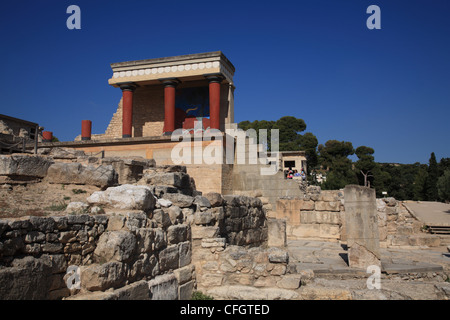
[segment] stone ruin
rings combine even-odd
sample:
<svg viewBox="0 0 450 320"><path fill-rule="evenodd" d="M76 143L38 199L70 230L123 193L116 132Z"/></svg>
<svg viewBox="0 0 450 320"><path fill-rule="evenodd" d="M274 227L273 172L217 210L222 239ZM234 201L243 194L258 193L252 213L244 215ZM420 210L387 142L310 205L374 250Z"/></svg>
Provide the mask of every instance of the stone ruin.
<svg viewBox="0 0 450 320"><path fill-rule="evenodd" d="M322 191L316 187L309 187L303 198L286 198L278 200L279 210L274 214L267 200L256 190L249 195L222 195L218 193L203 194L195 188L195 182L187 173L185 167L170 165L158 166L154 161L137 157L121 158L100 158L88 156L79 150L53 148L41 150L39 155L0 155L0 192L7 194L25 186L69 186L90 187L89 191L72 201L60 212L44 212L38 216L28 215L12 218L0 218L0 299L90 299L113 300L141 299L160 300L188 300L196 289L219 299L256 299L260 300L297 299L352 299L352 294L348 290L332 288L327 291L309 284L319 281L312 270L299 268L290 256L286 244L289 239L318 239L346 242L349 267L359 271L370 265L380 265L380 248L408 245L435 245L436 238L415 234L419 225L394 198L376 199L370 189L354 186L338 191Z"/></svg>

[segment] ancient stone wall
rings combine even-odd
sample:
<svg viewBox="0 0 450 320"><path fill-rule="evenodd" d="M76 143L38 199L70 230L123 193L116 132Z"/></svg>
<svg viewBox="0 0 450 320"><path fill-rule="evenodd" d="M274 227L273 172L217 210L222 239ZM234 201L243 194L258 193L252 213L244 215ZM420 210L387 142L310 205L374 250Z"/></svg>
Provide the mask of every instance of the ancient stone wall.
<svg viewBox="0 0 450 320"><path fill-rule="evenodd" d="M261 199L243 196L222 196L216 192L203 195L195 189L195 183L186 172L186 168L178 166L156 166L143 168L149 164L131 163L141 167L143 174L132 177L140 179L134 184L120 184L116 181L113 186L103 188L88 195L85 202L71 202L61 215L36 217L28 216L15 219L0 219L0 299L189 299L195 287L208 287L207 277L196 277L196 266L203 270L203 260L208 261L215 259L217 246L225 250L228 246L251 247L265 245L267 241L267 227L265 213ZM49 155L27 158L32 165L35 161L48 160L47 172L39 174L39 178L32 183L64 183L63 177L73 174L71 165L81 166L85 171L88 166L76 161L91 161L82 155L73 155L57 160ZM119 176L111 163L117 164L118 159L108 159L104 164L96 163L99 168L107 168L113 177ZM7 166L12 159L4 158L4 168L14 167L13 176L14 180L27 169L17 171L17 166ZM74 275L68 272L71 266L78 272L79 283ZM87 178L79 183L95 183ZM269 274L275 267L267 266ZM124 163L117 168L123 168ZM79 287L72 287L78 283Z"/></svg>
<svg viewBox="0 0 450 320"><path fill-rule="evenodd" d="M303 198L282 198L277 201L276 219L287 219L287 238L293 240L303 238L311 238L335 240L341 239L342 230L344 225L343 220L344 205L343 204L343 191L320 191L320 189L310 188L308 193L305 194Z"/></svg>
<svg viewBox="0 0 450 320"><path fill-rule="evenodd" d="M277 203L276 219L286 219L286 226L287 238L291 240L308 238L334 241L338 240L346 241L345 205L343 190L322 190L318 187L308 187L302 198L280 198ZM399 201L393 198L381 198L376 200L380 247L394 247L423 246L434 247L440 245L440 238L434 235L428 234L423 229L423 224L410 214L406 207Z"/></svg>

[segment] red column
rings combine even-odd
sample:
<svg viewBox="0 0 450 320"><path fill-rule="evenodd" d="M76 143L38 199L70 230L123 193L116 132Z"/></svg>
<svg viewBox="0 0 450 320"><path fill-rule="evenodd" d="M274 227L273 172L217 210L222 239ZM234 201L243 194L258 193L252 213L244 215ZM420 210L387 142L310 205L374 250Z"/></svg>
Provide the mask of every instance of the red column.
<svg viewBox="0 0 450 320"><path fill-rule="evenodd" d="M44 131L42 132L43 140L41 141L46 142L51 142L53 138L53 136L52 132L48 131Z"/></svg>
<svg viewBox="0 0 450 320"><path fill-rule="evenodd" d="M177 79L169 79L163 80L164 90L164 116L165 114L164 123L163 134L166 135L171 134L175 129L175 99L176 87L179 82Z"/></svg>
<svg viewBox="0 0 450 320"><path fill-rule="evenodd" d="M133 93L136 87L134 84L126 84L119 86L122 90L123 99L122 100L122 137L127 138L132 136L132 130L133 108Z"/></svg>
<svg viewBox="0 0 450 320"><path fill-rule="evenodd" d="M222 77L218 75L208 76L207 78L209 81L209 91L210 125L210 129L216 129L220 130L220 92Z"/></svg>
<svg viewBox="0 0 450 320"><path fill-rule="evenodd" d="M92 122L89 120L82 120L81 137L82 140L91 140L91 134Z"/></svg>

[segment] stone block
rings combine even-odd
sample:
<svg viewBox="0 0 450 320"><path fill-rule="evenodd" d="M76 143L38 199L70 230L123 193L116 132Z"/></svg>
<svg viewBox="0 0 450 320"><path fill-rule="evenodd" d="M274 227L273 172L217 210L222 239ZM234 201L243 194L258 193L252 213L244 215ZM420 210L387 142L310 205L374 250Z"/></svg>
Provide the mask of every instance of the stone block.
<svg viewBox="0 0 450 320"><path fill-rule="evenodd" d="M167 228L167 241L169 245L172 244L177 244L177 243L186 241L188 238L188 226L183 224L179 224L177 225L173 225Z"/></svg>
<svg viewBox="0 0 450 320"><path fill-rule="evenodd" d="M114 290L114 294L117 300L148 300L150 299L148 282L144 280L141 280L128 285L118 289Z"/></svg>
<svg viewBox="0 0 450 320"><path fill-rule="evenodd" d="M12 176L35 177L40 178L44 178L47 174L49 168L54 162L52 158L42 157L43 156L21 155L0 155L0 175Z"/></svg>
<svg viewBox="0 0 450 320"><path fill-rule="evenodd" d="M117 187L110 187L103 191L97 191L87 198L88 203L95 205L103 205L119 209L125 209L149 211L153 210L156 203L156 199L149 187L145 186L126 185L122 185Z"/></svg>
<svg viewBox="0 0 450 320"><path fill-rule="evenodd" d="M315 204L315 210L318 211L340 211L340 201L316 201Z"/></svg>
<svg viewBox="0 0 450 320"><path fill-rule="evenodd" d="M124 285L126 280L126 265L120 262L110 261L112 262L105 263L101 265L94 264L87 267L81 267L81 287L89 291L102 291L106 290L110 288L116 288L120 287Z"/></svg>
<svg viewBox="0 0 450 320"><path fill-rule="evenodd" d="M100 237L96 248L94 252L95 257L99 261L108 261L112 260L120 262L125 262L130 260L135 252L136 248L136 237L133 233L123 230L118 231L108 231L103 233Z"/></svg>
<svg viewBox="0 0 450 320"><path fill-rule="evenodd" d="M210 193L206 193L204 196L210 203L211 207L217 207L222 206L224 200L223 199L222 195L220 193L212 192L208 192Z"/></svg>
<svg viewBox="0 0 450 320"><path fill-rule="evenodd" d="M287 243L286 236L286 220L282 219L269 219L267 220L268 232L268 246L271 247L285 247Z"/></svg>
<svg viewBox="0 0 450 320"><path fill-rule="evenodd" d="M276 282L277 287L284 289L289 289L294 290L299 288L300 287L301 275L295 274L289 274L282 276L280 280Z"/></svg>
<svg viewBox="0 0 450 320"><path fill-rule="evenodd" d="M114 185L117 181L117 176L111 165L103 165L97 166L89 165L85 166L79 163L68 163L58 162L51 165L47 170L46 181L50 183L67 184L77 184L92 185L100 187L105 187Z"/></svg>
<svg viewBox="0 0 450 320"><path fill-rule="evenodd" d="M312 224L316 223L321 224L340 224L340 215L338 212L320 211L302 211L300 214L300 223L303 224Z"/></svg>
<svg viewBox="0 0 450 320"><path fill-rule="evenodd" d="M178 300L178 285L177 280L174 273L167 274L158 276L148 282L149 291L149 295L151 300Z"/></svg>
<svg viewBox="0 0 450 320"><path fill-rule="evenodd" d="M344 188L345 202L345 212L348 253L349 266L352 267L365 269L371 265L381 266L380 255L380 239L378 230L377 209L375 194L375 190L369 188L356 185L349 185Z"/></svg>
<svg viewBox="0 0 450 320"><path fill-rule="evenodd" d="M178 269L179 265L179 249L178 245L171 245L164 249L159 253L159 260L160 268L161 272Z"/></svg>
<svg viewBox="0 0 450 320"><path fill-rule="evenodd" d="M179 300L191 300L193 291L194 290L195 282L196 281L192 280L188 282L179 286Z"/></svg>
<svg viewBox="0 0 450 320"><path fill-rule="evenodd" d="M191 228L191 231L192 239L217 238L219 235L219 227L215 226L197 226L193 225Z"/></svg>

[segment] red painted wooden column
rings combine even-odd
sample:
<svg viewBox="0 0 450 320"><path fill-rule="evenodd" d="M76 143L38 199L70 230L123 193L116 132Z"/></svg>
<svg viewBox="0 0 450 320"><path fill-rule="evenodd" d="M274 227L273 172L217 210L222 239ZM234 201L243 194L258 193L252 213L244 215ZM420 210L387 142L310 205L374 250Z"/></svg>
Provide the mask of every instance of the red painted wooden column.
<svg viewBox="0 0 450 320"><path fill-rule="evenodd" d="M89 120L82 120L81 137L82 140L91 140L91 134L92 122Z"/></svg>
<svg viewBox="0 0 450 320"><path fill-rule="evenodd" d="M176 87L180 81L176 79L165 79L161 80L164 86L164 122L163 135L170 135L175 129L175 101Z"/></svg>
<svg viewBox="0 0 450 320"><path fill-rule="evenodd" d="M211 75L206 77L209 81L209 97L210 119L210 129L216 129L220 130L220 94L221 84L223 77L219 75Z"/></svg>
<svg viewBox="0 0 450 320"><path fill-rule="evenodd" d="M128 138L132 136L132 130L133 108L133 93L136 87L136 85L132 83L128 83L126 84L120 85L122 92L123 97L122 100L122 138Z"/></svg>

